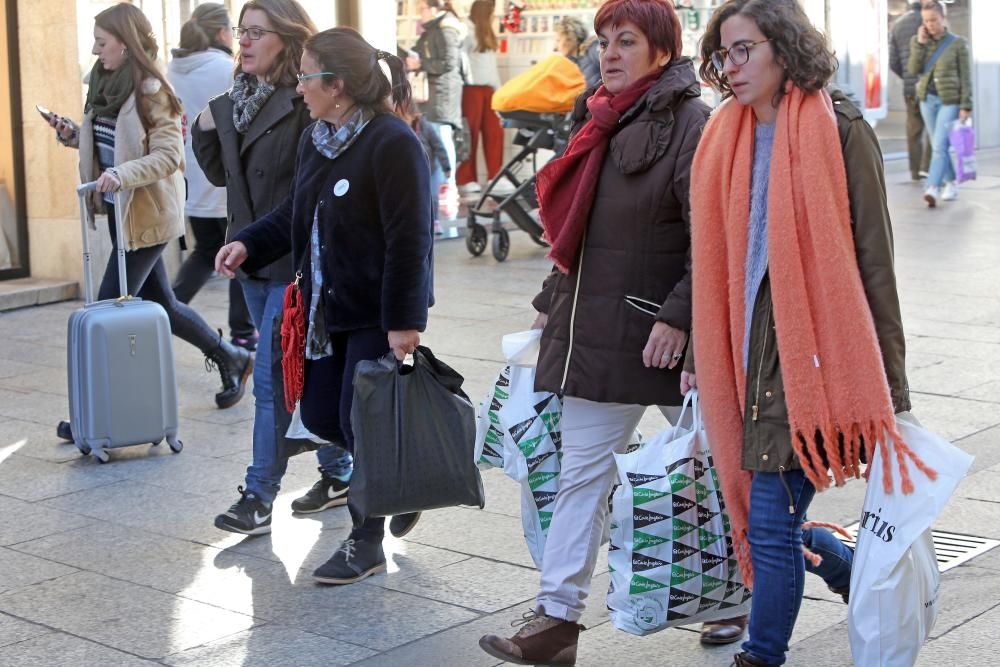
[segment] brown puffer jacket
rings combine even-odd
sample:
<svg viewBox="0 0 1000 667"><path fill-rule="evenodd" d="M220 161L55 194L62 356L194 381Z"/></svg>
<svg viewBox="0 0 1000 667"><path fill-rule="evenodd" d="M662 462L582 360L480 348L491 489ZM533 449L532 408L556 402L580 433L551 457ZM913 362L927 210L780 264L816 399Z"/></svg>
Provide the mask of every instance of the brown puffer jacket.
<svg viewBox="0 0 1000 667"><path fill-rule="evenodd" d="M853 233L860 275L872 314L895 412L910 410L909 392L905 370L905 343L895 277L892 232L886 197L882 157L875 134L860 112L841 91L832 87L828 90L833 100L846 170ZM764 278L753 309L749 344L742 466L747 470L770 472L802 468L792 448L785 392L776 337L769 278ZM695 360L690 343L684 369L695 373Z"/></svg>
<svg viewBox="0 0 1000 667"><path fill-rule="evenodd" d="M681 58L671 63L653 87L623 116L611 143L598 183L587 231L573 270L568 275L553 271L533 303L537 311L547 313L536 377L536 388L594 401L647 405L680 405L679 366L672 370L643 367L642 353L656 319L687 332L691 323L691 290L689 266L689 190L691 161L711 109L699 99L700 88L691 59ZM573 119L578 128L586 118L586 94L577 101Z"/></svg>

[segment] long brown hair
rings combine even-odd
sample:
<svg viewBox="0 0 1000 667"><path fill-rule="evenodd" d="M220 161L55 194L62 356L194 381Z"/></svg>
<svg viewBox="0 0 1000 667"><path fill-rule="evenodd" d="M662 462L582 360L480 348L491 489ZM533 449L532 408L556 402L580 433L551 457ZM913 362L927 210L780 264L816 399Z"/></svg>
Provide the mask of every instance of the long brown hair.
<svg viewBox="0 0 1000 667"><path fill-rule="evenodd" d="M721 47L721 25L734 15L741 15L753 20L769 42L756 48L772 48L776 58L785 68L785 77L772 102L776 106L785 93L785 83L789 81L806 92L813 92L824 88L836 71L837 61L824 35L814 27L797 0L729 0L712 15L702 39L700 75L707 82L726 97L733 93L725 75L712 64L712 54Z"/></svg>
<svg viewBox="0 0 1000 667"><path fill-rule="evenodd" d="M291 87L297 84L296 74L298 73L304 45L309 38L316 33L316 27L307 13L297 0L250 0L241 8L238 25L242 25L242 21L246 11L255 9L262 11L268 16L274 31L280 38L283 44L283 50L274 64L264 77L269 83L277 87ZM236 75L242 74L242 58L237 56Z"/></svg>
<svg viewBox="0 0 1000 667"><path fill-rule="evenodd" d="M191 17L181 27L179 48L189 53L205 51L217 43L216 38L220 30L230 27L230 17L224 5L216 3L205 3L200 5L193 11Z"/></svg>
<svg viewBox="0 0 1000 667"><path fill-rule="evenodd" d="M305 50L318 61L323 71L332 73L322 77L325 83L335 79L342 80L344 87L344 93L358 105L378 111L395 113L407 121L411 92L403 61L396 55L381 51L372 46L354 28L340 27L320 32L309 38L305 44ZM385 60L390 69L391 82L379 65L379 60Z"/></svg>
<svg viewBox="0 0 1000 667"><path fill-rule="evenodd" d="M158 47L150 22L140 9L130 4L122 2L102 11L95 16L95 25L113 36L124 45L128 52L128 57L133 65L133 87L137 102L136 106L142 126L148 130L153 124L146 104L138 103L143 81L148 78L154 78L159 81L161 88L166 94L170 110L176 115L182 115L182 105L171 87L155 62Z"/></svg>
<svg viewBox="0 0 1000 667"><path fill-rule="evenodd" d="M493 28L493 18L495 3L490 0L475 0L472 4L469 11L469 18L475 27L476 47L476 52L482 52L496 51L498 47L498 40Z"/></svg>

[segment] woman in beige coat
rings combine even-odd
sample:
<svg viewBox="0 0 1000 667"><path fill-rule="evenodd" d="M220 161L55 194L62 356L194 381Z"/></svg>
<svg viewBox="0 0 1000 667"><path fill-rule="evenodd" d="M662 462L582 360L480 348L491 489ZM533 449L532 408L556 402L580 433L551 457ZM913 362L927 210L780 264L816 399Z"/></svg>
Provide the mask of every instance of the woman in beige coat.
<svg viewBox="0 0 1000 667"><path fill-rule="evenodd" d="M84 116L79 126L66 118L54 117L51 121L62 144L80 149L80 174L82 182L97 181L96 192L88 202L90 216L106 211L113 245L124 242L128 293L159 303L168 312L172 333L199 348L222 375L223 389L215 398L219 408L230 407L241 399L254 362L248 352L225 341L195 311L175 299L161 255L168 242L184 234L184 165L180 103L154 62L157 48L149 21L138 8L123 2L101 12L95 18L93 52L98 58L87 80L89 86ZM97 299L115 298L119 293L117 255L112 251ZM116 239L114 220L120 214L124 239ZM72 437L65 423L60 424L60 436ZM120 191L120 210L116 210L112 193Z"/></svg>

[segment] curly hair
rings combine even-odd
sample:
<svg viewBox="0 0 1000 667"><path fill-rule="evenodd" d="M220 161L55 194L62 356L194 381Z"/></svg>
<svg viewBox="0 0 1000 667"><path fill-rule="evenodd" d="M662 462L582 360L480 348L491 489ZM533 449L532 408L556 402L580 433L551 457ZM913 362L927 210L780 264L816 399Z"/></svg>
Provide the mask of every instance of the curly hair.
<svg viewBox="0 0 1000 667"><path fill-rule="evenodd" d="M700 74L703 79L727 98L732 94L727 78L712 62L712 54L721 47L721 25L730 18L739 15L752 19L768 41L777 59L785 68L785 75L773 101L776 106L785 93L785 83L789 81L804 91L811 92L823 89L833 76L837 68L837 61L825 35L814 27L797 0L728 0L711 17L702 40Z"/></svg>

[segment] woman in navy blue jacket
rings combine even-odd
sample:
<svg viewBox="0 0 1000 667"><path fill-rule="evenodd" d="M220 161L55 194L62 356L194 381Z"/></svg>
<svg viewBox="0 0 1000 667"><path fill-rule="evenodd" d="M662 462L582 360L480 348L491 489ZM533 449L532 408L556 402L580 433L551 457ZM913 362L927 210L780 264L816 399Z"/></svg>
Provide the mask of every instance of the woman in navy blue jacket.
<svg viewBox="0 0 1000 667"><path fill-rule="evenodd" d="M400 361L418 345L432 300L432 225L428 162L419 139L391 107L406 109L410 94L402 61L373 47L351 28L336 28L316 34L305 43L298 88L315 122L305 129L298 145L296 178L291 193L276 209L237 235L233 242L223 247L216 258L216 269L231 278L237 266L250 271L291 251L306 309L305 380L300 407L304 425L319 437L354 448L350 417L354 368L359 361L380 358L391 350ZM328 562L316 570L314 577L322 583L349 584L386 569L381 543L384 532L383 518L354 517L354 530ZM389 528L396 537L408 533L419 515L404 515L393 519ZM382 70L382 59L392 72L392 83Z"/></svg>

